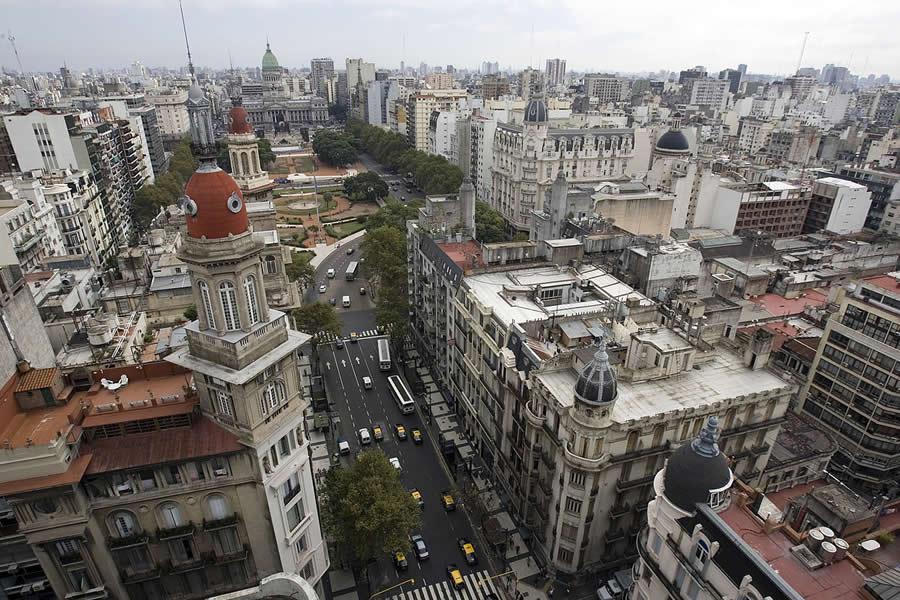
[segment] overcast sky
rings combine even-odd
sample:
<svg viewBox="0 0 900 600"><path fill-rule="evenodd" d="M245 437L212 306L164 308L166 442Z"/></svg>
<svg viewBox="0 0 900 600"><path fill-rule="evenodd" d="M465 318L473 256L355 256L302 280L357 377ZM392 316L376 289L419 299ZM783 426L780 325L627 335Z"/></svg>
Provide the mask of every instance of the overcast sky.
<svg viewBox="0 0 900 600"><path fill-rule="evenodd" d="M753 73L788 74L795 70L804 32L811 32L802 65L820 68L827 62L849 67L853 73L900 76L900 3L895 0L758 0L747 2L706 1L536 0L349 0L328 2L317 0L183 0L194 63L219 68L229 65L229 52L236 66L259 66L268 36L279 62L286 67L308 67L310 57L331 56L340 70L346 57L362 57L382 68L397 68L400 62L479 67L484 60L497 61L502 67L543 66L547 57L567 58L568 70L624 72L678 70L701 64L713 72L745 62ZM25 70L55 71L65 62L75 70L122 67L138 59L146 65L178 67L186 62L177 0L0 0L0 29L13 32ZM0 65L14 69L17 63L7 39L0 40Z"/></svg>

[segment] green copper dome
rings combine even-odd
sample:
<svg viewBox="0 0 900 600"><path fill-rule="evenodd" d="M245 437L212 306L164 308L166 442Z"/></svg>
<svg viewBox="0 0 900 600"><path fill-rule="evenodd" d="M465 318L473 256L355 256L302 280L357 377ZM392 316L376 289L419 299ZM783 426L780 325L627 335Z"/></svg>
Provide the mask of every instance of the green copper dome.
<svg viewBox="0 0 900 600"><path fill-rule="evenodd" d="M268 41L267 46L262 61L262 70L280 70L280 66L275 56L271 50Z"/></svg>

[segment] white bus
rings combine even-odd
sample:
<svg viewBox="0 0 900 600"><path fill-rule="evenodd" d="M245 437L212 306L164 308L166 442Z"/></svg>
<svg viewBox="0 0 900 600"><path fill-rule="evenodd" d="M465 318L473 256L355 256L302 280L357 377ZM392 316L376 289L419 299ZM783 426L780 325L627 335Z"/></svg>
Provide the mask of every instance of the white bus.
<svg viewBox="0 0 900 600"><path fill-rule="evenodd" d="M379 367L381 371L391 371L391 362L388 339L380 338L378 341L378 345Z"/></svg>
<svg viewBox="0 0 900 600"><path fill-rule="evenodd" d="M402 414L409 414L413 413L415 409L414 402L411 395L400 376L394 375L388 377L388 383L399 408Z"/></svg>

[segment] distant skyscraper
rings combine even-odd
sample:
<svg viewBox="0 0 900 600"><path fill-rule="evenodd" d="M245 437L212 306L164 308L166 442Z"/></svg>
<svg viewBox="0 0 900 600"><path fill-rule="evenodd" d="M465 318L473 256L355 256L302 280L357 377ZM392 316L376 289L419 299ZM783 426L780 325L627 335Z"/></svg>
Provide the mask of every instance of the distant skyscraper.
<svg viewBox="0 0 900 600"><path fill-rule="evenodd" d="M566 59L553 58L551 59L547 59L545 72L546 78L546 82L548 89L552 89L563 84L564 82L566 67Z"/></svg>
<svg viewBox="0 0 900 600"><path fill-rule="evenodd" d="M719 72L719 80L729 80L729 91L734 94L738 92L742 76L741 72L738 70L730 69L726 69Z"/></svg>
<svg viewBox="0 0 900 600"><path fill-rule="evenodd" d="M482 63L482 67L481 71L483 75L495 74L499 73L499 63L495 62L486 61Z"/></svg>
<svg viewBox="0 0 900 600"><path fill-rule="evenodd" d="M747 69L747 65L742 63L738 65L738 69L737 70L741 73L742 77L746 75Z"/></svg>
<svg viewBox="0 0 900 600"><path fill-rule="evenodd" d="M334 64L332 58L313 58L311 61L311 69L310 80L313 92L320 97L327 98L327 81L331 79L334 75Z"/></svg>

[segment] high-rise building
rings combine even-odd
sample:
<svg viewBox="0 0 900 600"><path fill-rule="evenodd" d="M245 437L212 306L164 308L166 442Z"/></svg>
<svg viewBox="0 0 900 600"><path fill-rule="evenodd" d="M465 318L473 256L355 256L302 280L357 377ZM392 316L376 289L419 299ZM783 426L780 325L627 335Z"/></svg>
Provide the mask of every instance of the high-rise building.
<svg viewBox="0 0 900 600"><path fill-rule="evenodd" d="M558 58L546 59L546 67L545 72L546 82L548 89L554 89L564 84L566 68L566 60Z"/></svg>
<svg viewBox="0 0 900 600"><path fill-rule="evenodd" d="M841 235L856 233L862 230L871 204L871 194L864 185L833 177L817 179L814 183L808 211L802 233L818 233L824 231Z"/></svg>
<svg viewBox="0 0 900 600"><path fill-rule="evenodd" d="M592 99L596 99L599 104L604 105L611 102L620 102L623 98L624 88L624 84L623 80L611 75L589 74L584 76L584 89L585 95Z"/></svg>
<svg viewBox="0 0 900 600"><path fill-rule="evenodd" d="M410 95L407 103L406 118L407 137L411 146L417 150L428 153L429 145L429 132L431 116L434 111L447 111L454 110L460 100L464 100L467 96L466 90L422 90Z"/></svg>
<svg viewBox="0 0 900 600"><path fill-rule="evenodd" d="M739 90L742 76L741 70L729 69L725 69L719 72L719 79L725 80L729 80L729 92L733 94L737 94Z"/></svg>
<svg viewBox="0 0 900 600"><path fill-rule="evenodd" d="M737 69L741 74L742 77L746 76L747 70L747 64L740 63L742 64L739 64Z"/></svg>
<svg viewBox="0 0 900 600"><path fill-rule="evenodd" d="M147 93L146 98L147 102L156 108L160 133L164 143L172 146L185 137L189 131L189 126L186 106L187 94L184 90L164 88Z"/></svg>
<svg viewBox="0 0 900 600"><path fill-rule="evenodd" d="M728 80L709 78L697 78L692 81L690 100L690 104L698 106L707 107L715 109L724 109L727 104L729 90L732 82Z"/></svg>
<svg viewBox="0 0 900 600"><path fill-rule="evenodd" d="M487 75L482 78L482 97L485 99L496 99L502 96L508 95L510 90L509 81L506 77L502 77L498 75Z"/></svg>
<svg viewBox="0 0 900 600"><path fill-rule="evenodd" d="M519 96L526 100L530 100L532 97L542 95L545 89L544 75L541 71L531 68L527 68L520 73L519 78Z"/></svg>
<svg viewBox="0 0 900 600"><path fill-rule="evenodd" d="M827 469L848 485L876 496L885 493L887 487L900 476L900 430L895 419L890 418L900 404L895 370L900 363L900 278L897 273L859 280L852 293L847 293L841 302L839 312L826 322L825 332L817 349L806 390L798 397L803 398L802 411L818 420L837 440L838 450Z"/></svg>
<svg viewBox="0 0 900 600"><path fill-rule="evenodd" d="M327 81L331 79L334 75L334 64L332 58L313 58L311 61L311 67L310 80L313 92L320 97L327 99Z"/></svg>
<svg viewBox="0 0 900 600"><path fill-rule="evenodd" d="M453 75L450 73L438 73L436 72L425 76L425 84L430 89L453 89Z"/></svg>

